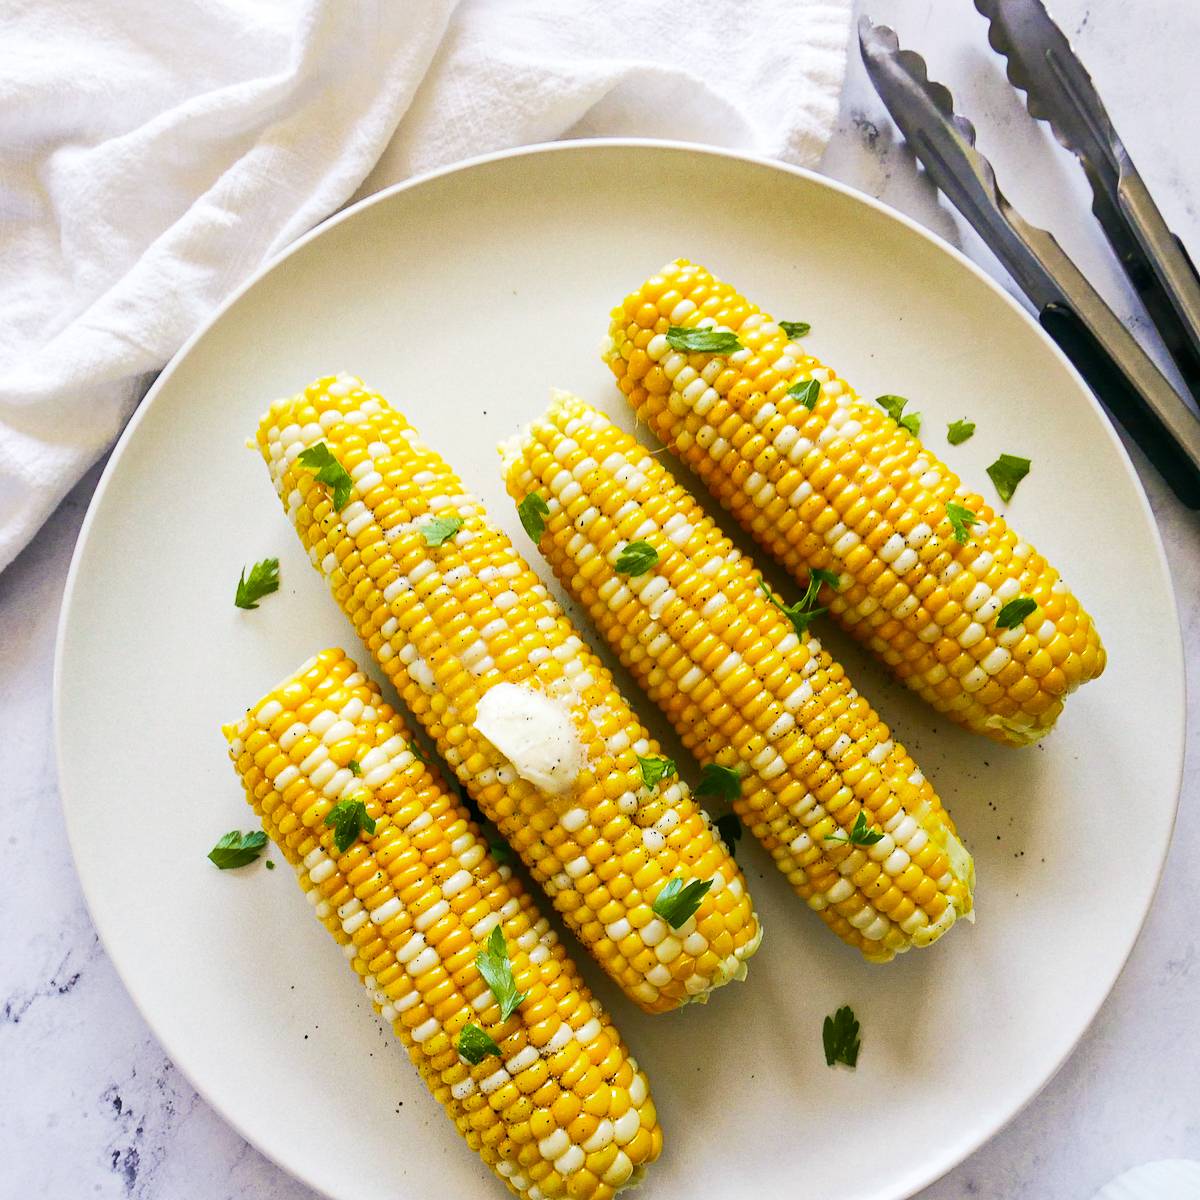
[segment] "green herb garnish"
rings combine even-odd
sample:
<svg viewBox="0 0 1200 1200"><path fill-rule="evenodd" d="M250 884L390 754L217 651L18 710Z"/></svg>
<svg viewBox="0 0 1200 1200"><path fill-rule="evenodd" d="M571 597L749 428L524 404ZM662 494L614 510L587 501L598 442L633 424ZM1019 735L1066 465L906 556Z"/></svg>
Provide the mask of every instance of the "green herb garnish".
<svg viewBox="0 0 1200 1200"><path fill-rule="evenodd" d="M909 402L906 398L892 394L886 394L876 397L875 402L885 409L889 416L914 436L919 436L921 420L921 413L904 414L904 409Z"/></svg>
<svg viewBox="0 0 1200 1200"><path fill-rule="evenodd" d="M458 1053L464 1060L473 1065L478 1065L484 1057L491 1056L501 1057L501 1051L496 1042L479 1026L469 1023L462 1028L457 1044Z"/></svg>
<svg viewBox="0 0 1200 1200"><path fill-rule="evenodd" d="M947 433L947 440L952 445L959 445L970 439L974 434L976 427L975 423L964 419L959 419L948 424Z"/></svg>
<svg viewBox="0 0 1200 1200"><path fill-rule="evenodd" d="M517 506L518 516L523 527L528 536L535 542L539 541L544 531L545 521L549 514L549 509L546 501L538 492L530 492Z"/></svg>
<svg viewBox="0 0 1200 1200"><path fill-rule="evenodd" d="M868 846L876 844L884 837L884 833L868 825L864 811L860 810L853 826L848 833L843 832L827 835L824 840L828 843L841 844L849 844L859 846Z"/></svg>
<svg viewBox="0 0 1200 1200"><path fill-rule="evenodd" d="M1009 629L1014 628L1023 623L1025 619L1037 609L1038 605L1034 599L1027 597L1019 597L1004 605L1000 610L996 619L997 628Z"/></svg>
<svg viewBox="0 0 1200 1200"><path fill-rule="evenodd" d="M1031 460L1019 456L1003 453L986 470L1002 500L1008 502L1012 497L1018 485L1029 472L1031 467Z"/></svg>
<svg viewBox="0 0 1200 1200"><path fill-rule="evenodd" d="M826 1016L823 1023L822 1035L824 1050L827 1066L833 1067L837 1063L841 1063L851 1068L855 1068L861 1045L860 1026L850 1006L844 1006L831 1016Z"/></svg>
<svg viewBox="0 0 1200 1200"><path fill-rule="evenodd" d="M668 757L644 757L638 756L638 762L644 785L648 788L653 788L664 779L678 774L676 763Z"/></svg>
<svg viewBox="0 0 1200 1200"><path fill-rule="evenodd" d="M302 451L298 457L299 462L307 468L314 471L317 481L327 485L332 491L332 497L335 510L339 511L348 503L353 487L353 482L349 474L329 449L323 440Z"/></svg>
<svg viewBox="0 0 1200 1200"><path fill-rule="evenodd" d="M460 531L464 523L463 518L456 516L436 516L425 522L420 528L427 546L437 547L442 545Z"/></svg>
<svg viewBox="0 0 1200 1200"><path fill-rule="evenodd" d="M966 544L970 537L970 527L982 521L975 513L963 506L951 501L946 504L946 513L951 524L955 540L961 544Z"/></svg>
<svg viewBox="0 0 1200 1200"><path fill-rule="evenodd" d="M783 320L779 320L778 325L790 339L795 339L805 335L810 331L811 327L810 323L806 322L794 322Z"/></svg>
<svg viewBox="0 0 1200 1200"><path fill-rule="evenodd" d="M727 355L743 348L736 334L729 331L721 331L709 328L688 328L671 326L667 331L666 338L669 345L677 351L711 353Z"/></svg>
<svg viewBox="0 0 1200 1200"><path fill-rule="evenodd" d="M617 573L632 576L640 576L655 566L659 560L659 555L653 546L642 539L627 543L619 553L615 566Z"/></svg>
<svg viewBox="0 0 1200 1200"><path fill-rule="evenodd" d="M323 825L334 828L334 841L339 853L344 853L357 839L364 830L369 834L374 834L376 829L376 820L370 816L362 799L348 797L338 802L326 816Z"/></svg>
<svg viewBox="0 0 1200 1200"><path fill-rule="evenodd" d="M246 568L243 568L235 593L235 606L244 609L256 609L261 598L279 590L279 559L270 557L253 564L247 577Z"/></svg>
<svg viewBox="0 0 1200 1200"><path fill-rule="evenodd" d="M348 768L355 777L361 776L363 772L361 765L357 760L351 760L348 764Z"/></svg>
<svg viewBox="0 0 1200 1200"><path fill-rule="evenodd" d="M713 763L704 765L701 770L699 781L695 790L695 796L717 799L730 803L737 799L741 792L741 778L738 770Z"/></svg>
<svg viewBox="0 0 1200 1200"><path fill-rule="evenodd" d="M809 411L813 410L821 395L821 383L814 378L806 381L798 382L788 389L787 395L794 398Z"/></svg>
<svg viewBox="0 0 1200 1200"><path fill-rule="evenodd" d="M275 870L275 862L269 859L265 861L265 868L269 870Z"/></svg>
<svg viewBox="0 0 1200 1200"><path fill-rule="evenodd" d="M236 868L250 864L260 856L267 844L267 836L262 830L256 830L243 834L235 829L221 837L207 855L210 861L221 870Z"/></svg>
<svg viewBox="0 0 1200 1200"><path fill-rule="evenodd" d="M529 993L518 993L506 942L499 923L492 930L485 948L478 953L475 960L478 969L500 1007L501 1019L507 1020Z"/></svg>
<svg viewBox="0 0 1200 1200"><path fill-rule="evenodd" d="M429 765L429 760L424 750L417 742L411 740L407 742L407 749L421 762L426 765Z"/></svg>
<svg viewBox="0 0 1200 1200"><path fill-rule="evenodd" d="M736 845L743 833L743 826L736 813L730 812L719 817L715 823L719 835L729 851L731 856L736 859Z"/></svg>
<svg viewBox="0 0 1200 1200"><path fill-rule="evenodd" d="M691 880L685 884L681 877L672 877L658 894L652 906L654 913L666 920L672 928L677 929L684 925L697 911L704 897L712 887L713 880Z"/></svg>
<svg viewBox="0 0 1200 1200"><path fill-rule="evenodd" d="M510 865L513 861L513 853L508 844L496 837L488 839L489 851L494 862L498 865Z"/></svg>
<svg viewBox="0 0 1200 1200"><path fill-rule="evenodd" d="M816 599L821 583L827 584L835 591L839 590L840 580L837 574L821 568L816 568L810 571L809 579L805 592L798 601L790 605L786 605L775 596L763 579L759 580L761 590L771 603L789 619L797 635L803 638L807 635L807 628L815 618L825 612L825 608L816 605Z"/></svg>

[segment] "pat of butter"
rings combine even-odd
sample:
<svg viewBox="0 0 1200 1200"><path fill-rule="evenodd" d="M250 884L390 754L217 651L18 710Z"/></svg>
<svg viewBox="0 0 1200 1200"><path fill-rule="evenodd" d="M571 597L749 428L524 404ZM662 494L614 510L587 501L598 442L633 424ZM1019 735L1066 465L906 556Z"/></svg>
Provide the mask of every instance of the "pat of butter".
<svg viewBox="0 0 1200 1200"><path fill-rule="evenodd" d="M568 710L560 703L529 687L504 682L495 685L486 692L477 705L474 728L506 757L520 776L542 791L554 795L562 795L572 788L585 762L585 753Z"/></svg>

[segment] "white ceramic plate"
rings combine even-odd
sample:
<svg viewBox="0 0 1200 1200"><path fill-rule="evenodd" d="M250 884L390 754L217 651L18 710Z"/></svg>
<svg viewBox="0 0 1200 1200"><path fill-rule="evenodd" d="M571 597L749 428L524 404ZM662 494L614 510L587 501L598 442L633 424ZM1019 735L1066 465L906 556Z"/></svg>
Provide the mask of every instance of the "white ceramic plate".
<svg viewBox="0 0 1200 1200"><path fill-rule="evenodd" d="M987 492L984 468L1000 450L1030 455L1034 467L1009 509L1015 524L1056 562L1098 622L1111 657L1107 674L1071 699L1055 734L1038 749L1009 750L948 727L832 633L828 640L934 780L977 858L978 923L885 967L863 964L797 901L756 845L741 851L767 934L745 984L722 990L707 1007L647 1018L583 964L651 1078L666 1134L665 1154L645 1183L646 1198L710 1196L883 1200L910 1195L966 1156L1036 1094L1080 1037L1119 973L1151 901L1173 823L1182 757L1183 688L1178 627L1160 542L1131 467L1101 412L1060 355L1016 305L959 255L879 205L802 171L693 147L639 143L578 143L481 160L385 193L324 226L246 288L168 368L126 432L98 488L72 567L60 632L57 691L61 784L71 841L96 925L127 986L174 1061L239 1132L301 1179L338 1200L503 1194L428 1096L285 871L216 872L204 856L220 833L252 826L218 728L319 647L337 643L364 654L289 530L259 458L242 445L267 401L333 369L353 370L403 408L529 550L499 479L494 443L543 407L552 384L573 389L630 423L598 353L610 307L667 259L682 254L704 262L778 316L812 322L811 346L867 395L897 391L923 411L930 444ZM861 1017L864 1044L857 1073L824 1065L820 1020L845 1002ZM248 613L230 603L241 566L270 554L282 560L282 591ZM979 426L962 448L945 445L945 422L966 414Z"/></svg>

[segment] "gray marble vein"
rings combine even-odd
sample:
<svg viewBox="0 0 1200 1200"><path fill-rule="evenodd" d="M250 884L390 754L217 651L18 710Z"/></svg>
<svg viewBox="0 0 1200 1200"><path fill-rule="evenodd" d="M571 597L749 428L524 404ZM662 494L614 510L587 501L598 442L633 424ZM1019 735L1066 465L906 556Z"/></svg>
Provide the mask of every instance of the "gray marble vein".
<svg viewBox="0 0 1200 1200"><path fill-rule="evenodd" d="M0 861L6 883L0 925L0 1061L5 1093L0 1116L0 1197L206 1200L253 1195L260 1200L303 1200L312 1194L252 1149L210 1110L159 1048L99 944L84 905L61 823L51 740L51 678L54 631L69 558L99 472L92 471L0 581L0 783L5 812ZM1150 1158L1200 1156L1200 955L1196 926L1200 909L1200 755L1188 759L1177 832L1156 903L1124 973L1092 1029L1055 1079L1005 1131L923 1195L923 1200L994 1197L1010 1200L1085 1200L1117 1171ZM1123 316L1139 329L1145 321L1094 225L1082 176L1044 128L1031 122L986 43L985 25L966 0L867 0L862 9L898 28L903 41L920 49L978 127L981 147L992 159L1011 198L1029 218L1051 228ZM1200 8L1175 1L1055 0L1053 7L1090 68L1128 145L1170 220L1200 258L1200 167L1192 128L1200 103L1193 48L1200 43ZM999 267L922 179L866 80L854 54L835 140L826 154L825 171L907 212L999 276ZM1184 626L1190 689L1200 688L1200 517L1183 511L1134 452L1165 540ZM1193 705L1187 725L1190 746L1200 745L1200 709ZM1136 836L1136 796L1130 798L1131 836Z"/></svg>

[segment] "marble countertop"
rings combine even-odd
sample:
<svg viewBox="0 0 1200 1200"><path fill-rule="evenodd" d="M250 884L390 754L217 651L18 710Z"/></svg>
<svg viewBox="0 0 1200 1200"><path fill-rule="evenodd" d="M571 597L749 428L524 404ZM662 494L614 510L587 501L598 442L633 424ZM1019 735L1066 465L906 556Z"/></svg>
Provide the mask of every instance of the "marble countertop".
<svg viewBox="0 0 1200 1200"><path fill-rule="evenodd" d="M8 1094L0 1117L3 1196L194 1199L253 1195L263 1200L308 1200L312 1193L263 1158L213 1112L167 1058L119 981L93 929L75 876L59 813L52 739L51 688L54 631L71 553L99 471L92 470L0 581L0 777L7 815L0 860L6 884L0 927L0 1058ZM1155 905L1122 977L1083 1042L1049 1086L999 1136L922 1195L922 1200L968 1197L1086 1200L1115 1173L1147 1159L1200 1156L1200 955L1193 923L1200 898L1194 867L1200 860L1200 753L1187 762L1177 831ZM1146 326L1092 219L1084 177L1043 127L1032 123L987 44L985 23L964 0L865 0L860 9L897 27L904 44L919 48L971 118L1009 196L1030 220L1050 228L1132 327ZM1174 228L1200 258L1200 162L1187 114L1200 112L1193 48L1200 43L1200 9L1172 0L1053 0L1056 14L1088 65L1128 146ZM854 50L836 134L824 161L825 172L906 211L1003 279L1003 272L917 173L866 79ZM1165 540L1181 614L1192 690L1200 684L1200 516L1183 510L1135 451L1134 456ZM1200 745L1200 708L1191 707L1187 741ZM1137 797L1131 795L1129 822L1135 829Z"/></svg>

